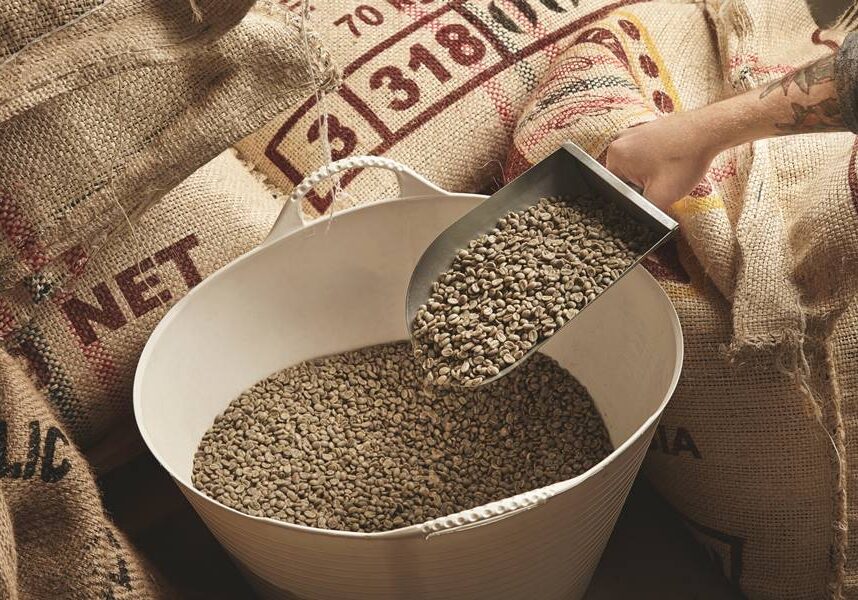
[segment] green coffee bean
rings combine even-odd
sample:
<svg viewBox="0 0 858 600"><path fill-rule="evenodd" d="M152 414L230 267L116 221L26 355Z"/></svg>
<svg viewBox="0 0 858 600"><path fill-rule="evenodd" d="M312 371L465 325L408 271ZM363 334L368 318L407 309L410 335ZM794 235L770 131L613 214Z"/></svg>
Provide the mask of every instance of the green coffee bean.
<svg viewBox="0 0 858 600"><path fill-rule="evenodd" d="M408 343L399 341L323 358L293 366L264 379L233 400L203 436L193 460L193 485L219 502L246 513L314 527L367 532L381 531L418 523L508 497L578 475L607 456L612 447L602 420L585 388L554 360L538 353L507 377L479 389L424 387L422 375Z"/></svg>
<svg viewBox="0 0 858 600"><path fill-rule="evenodd" d="M424 370L427 383L439 386L474 386L518 361L526 352L552 335L617 279L656 241L651 231L616 207L595 197L585 196L572 199L545 198L522 212L512 212L501 218L494 229L470 242L467 248L458 251L451 267L440 276L427 303L419 308L412 325L414 353ZM500 351L491 345L492 340L505 343ZM483 356L484 360L476 363L475 356Z"/></svg>

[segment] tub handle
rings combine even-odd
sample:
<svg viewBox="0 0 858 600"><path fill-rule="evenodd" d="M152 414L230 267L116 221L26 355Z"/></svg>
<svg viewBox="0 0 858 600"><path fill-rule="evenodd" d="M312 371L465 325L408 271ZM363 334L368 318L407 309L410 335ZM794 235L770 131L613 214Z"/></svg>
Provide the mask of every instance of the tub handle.
<svg viewBox="0 0 858 600"><path fill-rule="evenodd" d="M389 158L374 156L354 156L338 160L323 166L305 177L294 189L262 245L271 243L307 225L301 206L302 202L306 195L318 184L345 170L368 168L382 168L395 172L399 187L399 198L433 195L450 195L407 166Z"/></svg>
<svg viewBox="0 0 858 600"><path fill-rule="evenodd" d="M420 527L427 540L440 535L446 535L479 527L514 516L543 504L555 494L549 487L544 489L528 492L476 508L463 511L423 523Z"/></svg>

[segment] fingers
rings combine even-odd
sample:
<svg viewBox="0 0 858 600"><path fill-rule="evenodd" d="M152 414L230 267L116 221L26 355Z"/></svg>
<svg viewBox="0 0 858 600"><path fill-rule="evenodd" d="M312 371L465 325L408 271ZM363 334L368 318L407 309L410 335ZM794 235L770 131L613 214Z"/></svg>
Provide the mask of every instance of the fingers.
<svg viewBox="0 0 858 600"><path fill-rule="evenodd" d="M606 157L606 167L613 173L622 179L641 185L643 183L637 175L640 165L640 157L638 151L639 144L636 141L637 137L629 133L630 130L626 130L608 146Z"/></svg>
<svg viewBox="0 0 858 600"><path fill-rule="evenodd" d="M641 190L644 186L642 180L631 171L629 163L619 156L617 152L611 152L611 147L609 147L605 162L606 168L623 181L629 184L637 190Z"/></svg>
<svg viewBox="0 0 858 600"><path fill-rule="evenodd" d="M619 178L626 181L628 180L629 175L626 169L627 162L617 148L617 143L615 140L608 148L605 163L606 168Z"/></svg>

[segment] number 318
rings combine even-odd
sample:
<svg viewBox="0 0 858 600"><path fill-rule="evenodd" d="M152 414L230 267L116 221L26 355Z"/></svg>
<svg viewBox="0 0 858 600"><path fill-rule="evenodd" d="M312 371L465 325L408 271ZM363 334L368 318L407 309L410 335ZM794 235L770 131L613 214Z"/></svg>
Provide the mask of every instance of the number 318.
<svg viewBox="0 0 858 600"><path fill-rule="evenodd" d="M486 52L486 47L482 40L472 35L466 26L459 24L450 24L439 29L435 36L437 42L449 52L451 58L457 63L463 66L471 66L482 60ZM374 72L370 78L370 89L375 90L384 86L393 93L403 92L405 96L392 99L388 106L392 109L400 111L413 107L420 100L420 91L416 82L406 76L397 66L385 66ZM421 66L425 66L439 82L443 83L451 79L451 74L437 58L424 46L418 43L410 47L409 69L416 72Z"/></svg>

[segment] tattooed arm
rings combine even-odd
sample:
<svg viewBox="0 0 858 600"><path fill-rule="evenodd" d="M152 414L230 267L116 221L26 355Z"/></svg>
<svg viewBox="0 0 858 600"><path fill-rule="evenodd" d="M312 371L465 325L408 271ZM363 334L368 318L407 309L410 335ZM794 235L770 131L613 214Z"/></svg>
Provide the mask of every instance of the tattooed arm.
<svg viewBox="0 0 858 600"><path fill-rule="evenodd" d="M841 112L835 78L835 53L802 67L765 87L759 92L759 106L755 108L752 101L747 109L752 121L745 125L746 132L743 137L749 140L776 135L786 135L794 133L833 131L845 131L846 127ZM754 112L759 112L759 120L754 122ZM756 92L752 91L750 95L751 101Z"/></svg>
<svg viewBox="0 0 858 600"><path fill-rule="evenodd" d="M703 177L717 154L733 146L767 137L816 132L855 130L854 95L858 94L858 74L854 86L850 78L854 66L841 64L851 58L846 51L858 52L858 36L850 35L840 51L799 68L771 84L696 110L671 115L624 131L610 146L607 153L607 167L618 176L643 188L644 194L651 202L664 209L688 194Z"/></svg>

